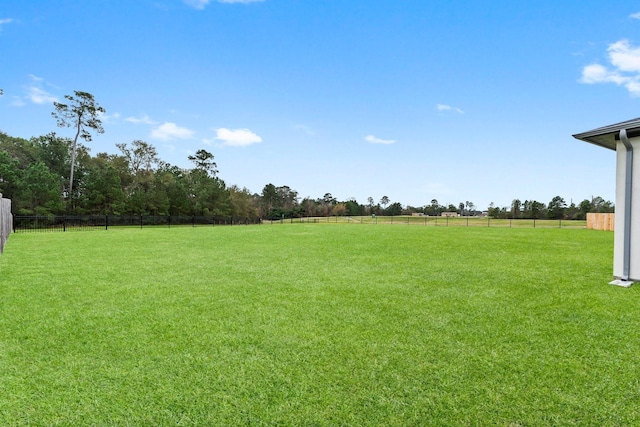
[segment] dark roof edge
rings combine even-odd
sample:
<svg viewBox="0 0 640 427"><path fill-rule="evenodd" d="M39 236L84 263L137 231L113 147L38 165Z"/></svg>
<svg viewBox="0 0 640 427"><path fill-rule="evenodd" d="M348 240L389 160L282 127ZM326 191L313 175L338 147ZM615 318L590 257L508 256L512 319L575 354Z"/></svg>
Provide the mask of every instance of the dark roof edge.
<svg viewBox="0 0 640 427"><path fill-rule="evenodd" d="M581 140L603 147L615 150L615 140L618 139L619 131L625 129L628 131L635 131L640 130L640 118L634 119L614 124L602 127L585 132L572 135L575 138ZM608 135L612 135L608 138L607 138Z"/></svg>
<svg viewBox="0 0 640 427"><path fill-rule="evenodd" d="M640 118L630 120L602 127L589 131L573 135L576 139L584 139L593 136L599 136L612 133L618 132L623 129L630 130L636 128L640 128Z"/></svg>

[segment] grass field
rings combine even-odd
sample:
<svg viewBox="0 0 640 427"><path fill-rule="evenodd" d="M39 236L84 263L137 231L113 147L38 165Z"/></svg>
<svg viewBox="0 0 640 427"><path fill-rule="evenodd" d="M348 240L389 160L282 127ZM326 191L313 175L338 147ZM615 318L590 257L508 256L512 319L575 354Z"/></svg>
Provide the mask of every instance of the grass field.
<svg viewBox="0 0 640 427"><path fill-rule="evenodd" d="M615 426L640 424L640 301L638 288L611 287L613 233L576 229L536 229L464 227L417 227L292 224L275 227L268 226L120 229L105 231L12 235L0 260L0 425L129 425L133 426L250 425L370 426L445 425L511 426L572 425Z"/></svg>

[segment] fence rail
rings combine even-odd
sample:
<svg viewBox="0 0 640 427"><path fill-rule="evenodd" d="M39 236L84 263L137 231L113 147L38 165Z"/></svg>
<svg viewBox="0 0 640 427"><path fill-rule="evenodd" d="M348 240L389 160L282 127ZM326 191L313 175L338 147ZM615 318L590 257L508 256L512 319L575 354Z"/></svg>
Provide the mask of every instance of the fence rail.
<svg viewBox="0 0 640 427"><path fill-rule="evenodd" d="M586 221L582 220L502 219L496 219L488 217L449 217L403 216L373 217L369 216L351 217L345 216L288 218L264 220L249 218L212 217L192 216L94 216L13 216L13 232L43 232L74 231L96 229L108 229L112 227L138 227L161 226L165 227L184 226L208 226L266 224L312 223L321 224L327 223L415 225L440 227L457 227L461 226L472 227L533 228L586 228Z"/></svg>
<svg viewBox="0 0 640 427"><path fill-rule="evenodd" d="M259 220L247 218L235 218L188 216L117 216L92 215L88 216L13 216L13 231L17 233L22 232L53 232L78 231L96 229L103 229L107 230L111 227L137 227L162 226L166 227L179 226L193 226L245 225L256 224Z"/></svg>
<svg viewBox="0 0 640 427"><path fill-rule="evenodd" d="M13 220L11 212L11 199L2 198L2 194L0 194L0 253L2 253L5 245L8 238L11 233Z"/></svg>
<svg viewBox="0 0 640 427"><path fill-rule="evenodd" d="M454 217L432 216L411 216L403 215L401 216L377 216L337 217L305 218L293 219L292 222L336 223L343 222L365 224L381 224L414 225L443 227L450 226L483 227L528 228L586 228L586 220L540 219L498 219L490 217L472 217L460 216Z"/></svg>

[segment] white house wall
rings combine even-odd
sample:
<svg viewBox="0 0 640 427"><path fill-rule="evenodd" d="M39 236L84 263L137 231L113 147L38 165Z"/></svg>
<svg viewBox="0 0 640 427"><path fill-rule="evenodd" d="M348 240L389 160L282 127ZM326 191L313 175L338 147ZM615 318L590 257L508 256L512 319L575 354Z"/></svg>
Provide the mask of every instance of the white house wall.
<svg viewBox="0 0 640 427"><path fill-rule="evenodd" d="M626 149L620 140L617 144L616 155L617 159L616 176L616 191L614 245L614 277L619 278L623 277L624 251L624 233L626 162ZM640 281L640 137L629 139L634 151L633 168L632 174L633 178L632 186L631 241L629 279L633 281Z"/></svg>

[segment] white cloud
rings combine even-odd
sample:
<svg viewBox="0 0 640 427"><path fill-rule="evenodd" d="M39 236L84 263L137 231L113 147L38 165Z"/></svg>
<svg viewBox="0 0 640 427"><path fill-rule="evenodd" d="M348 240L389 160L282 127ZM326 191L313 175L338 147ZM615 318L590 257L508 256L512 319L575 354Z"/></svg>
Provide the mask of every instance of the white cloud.
<svg viewBox="0 0 640 427"><path fill-rule="evenodd" d="M378 138L372 135L367 135L364 139L368 142L375 144L392 144L396 142L396 140L386 140Z"/></svg>
<svg viewBox="0 0 640 427"><path fill-rule="evenodd" d="M149 116L145 114L145 115L139 118L131 116L124 119L125 121L136 124L143 124L154 125L159 124L159 122L152 120Z"/></svg>
<svg viewBox="0 0 640 427"><path fill-rule="evenodd" d="M113 122L118 120L121 116L121 114L116 112L117 113L111 114L100 113L99 116L100 120L104 123L113 123Z"/></svg>
<svg viewBox="0 0 640 427"><path fill-rule="evenodd" d="M450 106L451 105L443 104L438 104L437 103L436 108L438 111L453 111L462 114L464 114L464 111L459 108Z"/></svg>
<svg viewBox="0 0 640 427"><path fill-rule="evenodd" d="M307 126L300 124L294 126L294 129L297 130L301 131L310 136L314 136L315 134L315 133L312 129Z"/></svg>
<svg viewBox="0 0 640 427"><path fill-rule="evenodd" d="M35 104L46 104L56 102L58 101L58 98L50 94L44 90L36 86L32 86L28 88L28 93L27 97Z"/></svg>
<svg viewBox="0 0 640 427"><path fill-rule="evenodd" d="M627 40L621 40L609 46L608 50L610 59L613 66L622 71L637 73L640 73L640 48L631 46Z"/></svg>
<svg viewBox="0 0 640 427"><path fill-rule="evenodd" d="M193 7L196 9L201 10L205 8L205 7L209 2L209 0L184 0L184 2L188 5Z"/></svg>
<svg viewBox="0 0 640 427"><path fill-rule="evenodd" d="M174 139L188 139L192 137L194 133L194 131L178 126L174 123L166 122L151 131L151 137L154 138L166 141Z"/></svg>
<svg viewBox="0 0 640 427"><path fill-rule="evenodd" d="M212 0L183 0L186 4L194 8L199 10L203 10ZM237 3L246 4L256 2L261 2L265 0L215 0L219 3L223 3L230 4Z"/></svg>
<svg viewBox="0 0 640 427"><path fill-rule="evenodd" d="M220 128L216 130L216 137L215 139L224 141L222 145L233 146L246 146L262 142L262 138L248 129L234 129Z"/></svg>
<svg viewBox="0 0 640 427"><path fill-rule="evenodd" d="M2 26L6 24L8 24L14 22L14 20L9 18L3 18L5 19L0 19L0 31L2 31Z"/></svg>
<svg viewBox="0 0 640 427"><path fill-rule="evenodd" d="M608 70L607 68L599 64L592 64L584 67L582 75L581 82L586 84L603 83L608 82L622 85L626 83L627 79L617 72Z"/></svg>
<svg viewBox="0 0 640 427"><path fill-rule="evenodd" d="M628 16L631 18L634 19L640 19L640 12L636 12L638 13L634 13Z"/></svg>
<svg viewBox="0 0 640 427"><path fill-rule="evenodd" d="M44 82L43 78L30 74L31 84L24 87L26 91L26 95L23 97L15 97L11 104L14 106L24 106L26 100L39 105L57 102L59 99L42 88Z"/></svg>
<svg viewBox="0 0 640 427"><path fill-rule="evenodd" d="M613 83L619 86L625 87L632 96L640 96L640 47L636 47L631 45L628 40L621 40L612 44L607 48L608 58L612 67L609 68L599 64L591 64L584 67L582 71L582 75L579 81L586 84L607 83Z"/></svg>

